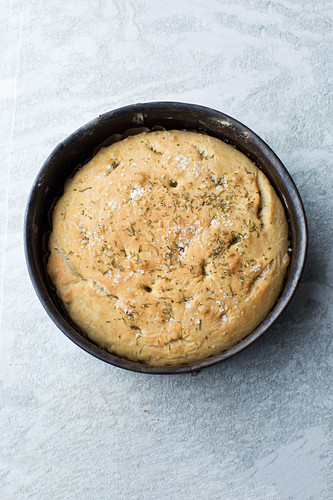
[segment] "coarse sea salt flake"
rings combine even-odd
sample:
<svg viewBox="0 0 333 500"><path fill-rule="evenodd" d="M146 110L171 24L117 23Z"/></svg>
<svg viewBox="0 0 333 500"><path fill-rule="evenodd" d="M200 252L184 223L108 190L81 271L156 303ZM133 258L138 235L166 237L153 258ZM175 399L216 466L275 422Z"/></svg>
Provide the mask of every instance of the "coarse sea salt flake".
<svg viewBox="0 0 333 500"><path fill-rule="evenodd" d="M138 197L142 197L146 189L137 187L130 191L130 198L133 199L137 199Z"/></svg>

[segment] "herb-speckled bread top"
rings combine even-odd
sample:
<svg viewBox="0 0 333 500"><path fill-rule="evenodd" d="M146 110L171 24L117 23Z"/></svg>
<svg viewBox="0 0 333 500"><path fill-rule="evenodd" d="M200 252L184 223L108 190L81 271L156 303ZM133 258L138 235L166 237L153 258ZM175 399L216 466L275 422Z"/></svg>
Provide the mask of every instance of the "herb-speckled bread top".
<svg viewBox="0 0 333 500"><path fill-rule="evenodd" d="M281 202L264 174L244 155L231 146L215 138L194 132L159 131L134 135L103 149L66 184L65 192L56 205L53 215L53 228L49 243L48 272L71 317L92 340L114 354L152 365L171 365L194 362L226 350L248 335L267 315L280 293L288 264L288 226Z"/></svg>

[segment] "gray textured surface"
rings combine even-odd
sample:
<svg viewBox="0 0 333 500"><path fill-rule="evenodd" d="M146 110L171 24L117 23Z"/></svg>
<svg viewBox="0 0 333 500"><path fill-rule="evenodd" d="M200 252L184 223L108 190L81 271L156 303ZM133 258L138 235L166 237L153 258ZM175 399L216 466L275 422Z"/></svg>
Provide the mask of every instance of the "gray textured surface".
<svg viewBox="0 0 333 500"><path fill-rule="evenodd" d="M0 499L234 499L285 500L328 499L333 497L332 470L332 152L332 70L331 1L288 0L172 1L69 1L15 0L1 3L1 37L3 67L0 75L2 164L0 241L2 314L1 342ZM84 353L59 332L46 315L32 289L25 266L22 241L23 214L28 191L44 159L59 141L96 115L122 105L147 100L178 100L211 106L237 118L258 133L278 154L295 180L305 204L310 230L309 256L302 282L289 308L270 333L238 357L193 376L157 377L130 373L108 366Z"/></svg>

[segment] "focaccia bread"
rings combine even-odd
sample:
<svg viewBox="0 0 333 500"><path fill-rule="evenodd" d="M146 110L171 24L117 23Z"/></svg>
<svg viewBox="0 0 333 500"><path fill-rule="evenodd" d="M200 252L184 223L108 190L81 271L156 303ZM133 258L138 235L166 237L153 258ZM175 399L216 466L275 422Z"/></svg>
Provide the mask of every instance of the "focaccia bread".
<svg viewBox="0 0 333 500"><path fill-rule="evenodd" d="M265 175L242 153L218 139L194 132L178 131L156 131L131 136L102 149L66 184L64 194L56 204L53 214L53 227L49 242L48 272L72 319L91 340L110 352L122 357L152 365L171 365L189 363L217 354L233 346L255 329L271 310L281 290L288 263L288 225L282 204Z"/></svg>

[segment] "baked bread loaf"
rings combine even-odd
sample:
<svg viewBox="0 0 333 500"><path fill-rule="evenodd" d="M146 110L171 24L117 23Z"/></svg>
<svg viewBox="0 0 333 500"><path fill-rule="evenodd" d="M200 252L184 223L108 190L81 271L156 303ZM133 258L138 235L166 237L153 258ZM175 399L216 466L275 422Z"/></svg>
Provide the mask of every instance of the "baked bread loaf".
<svg viewBox="0 0 333 500"><path fill-rule="evenodd" d="M288 264L288 225L282 204L265 175L244 155L233 147L215 138L195 132L183 131L156 131L131 136L102 149L66 183L64 194L56 204L53 214L53 227L49 242L48 273L72 319L92 341L115 355L151 365L171 365L189 363L220 353L242 340L267 316L281 291Z"/></svg>

